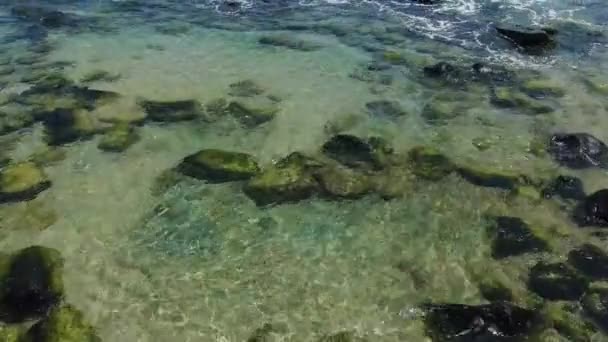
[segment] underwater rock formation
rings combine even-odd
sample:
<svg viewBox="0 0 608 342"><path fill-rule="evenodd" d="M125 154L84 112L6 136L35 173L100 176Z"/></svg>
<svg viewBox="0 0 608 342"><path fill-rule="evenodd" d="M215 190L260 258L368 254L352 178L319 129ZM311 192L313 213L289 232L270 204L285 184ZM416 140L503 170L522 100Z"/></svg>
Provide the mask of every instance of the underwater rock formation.
<svg viewBox="0 0 608 342"><path fill-rule="evenodd" d="M80 82L85 84L89 83L98 82L113 82L119 80L122 76L119 74L113 74L107 71L103 70L94 70L84 75L80 80Z"/></svg>
<svg viewBox="0 0 608 342"><path fill-rule="evenodd" d="M457 172L466 180L471 183L479 186L500 188L510 190L515 188L519 184L523 184L527 183L525 176L511 171L487 168L481 165L472 165L462 166L462 165L457 168Z"/></svg>
<svg viewBox="0 0 608 342"><path fill-rule="evenodd" d="M603 189L592 194L585 198L575 209L573 215L574 221L580 226L589 226L608 227L608 189Z"/></svg>
<svg viewBox="0 0 608 342"><path fill-rule="evenodd" d="M492 248L492 256L497 259L529 253L538 253L549 249L547 242L536 236L525 222L519 218L515 217L500 216L495 218L496 224L490 229L490 233L493 237Z"/></svg>
<svg viewBox="0 0 608 342"><path fill-rule="evenodd" d="M186 157L179 165L177 169L182 173L188 176L207 181L211 183L218 183L243 180L249 179L259 173L260 169L255 159L250 155L243 153L213 149L205 149Z"/></svg>
<svg viewBox="0 0 608 342"><path fill-rule="evenodd" d="M549 47L555 43L552 37L554 32L548 29L534 28L525 27L517 25L500 25L496 26L496 30L499 34L522 48L534 48L543 47L541 48Z"/></svg>
<svg viewBox="0 0 608 342"><path fill-rule="evenodd" d="M101 150L109 152L122 152L129 148L129 147L137 142L140 138L134 127L126 123L119 123L105 133L102 138L97 147Z"/></svg>
<svg viewBox="0 0 608 342"><path fill-rule="evenodd" d="M266 91L262 86L258 85L255 81L248 79L244 80L230 84L229 87L230 89L228 93L229 95L239 97L251 97L262 94Z"/></svg>
<svg viewBox="0 0 608 342"><path fill-rule="evenodd" d="M63 299L63 260L59 252L51 248L39 246L32 246L19 251L4 261L6 269L0 271L2 279L0 287L0 320L8 322L21 322L28 319L42 317Z"/></svg>
<svg viewBox="0 0 608 342"><path fill-rule="evenodd" d="M381 100L377 100L366 103L366 108L370 116L376 118L393 119L393 120L406 115L407 113L404 111L399 103L395 101Z"/></svg>
<svg viewBox="0 0 608 342"><path fill-rule="evenodd" d="M581 273L593 279L608 279L608 254L600 248L591 244L585 244L569 252L568 257L568 262Z"/></svg>
<svg viewBox="0 0 608 342"><path fill-rule="evenodd" d="M575 169L582 169L592 167L608 168L608 148L605 143L590 134L584 133L561 133L559 134L554 134L550 139L548 147L548 151L553 157L556 162L564 166Z"/></svg>
<svg viewBox="0 0 608 342"><path fill-rule="evenodd" d="M362 168L379 170L385 166L389 157L392 153L392 149L382 139L376 138L371 138L366 140L352 135L344 134L339 134L334 136L322 145L322 152L327 156L347 166L355 168Z"/></svg>
<svg viewBox="0 0 608 342"><path fill-rule="evenodd" d="M198 101L192 100L166 101L153 101L145 100L140 102L140 105L147 114L146 120L154 122L162 122L160 123L172 122L187 121L195 119L201 116L203 111L202 107Z"/></svg>
<svg viewBox="0 0 608 342"><path fill-rule="evenodd" d="M85 319L83 314L72 306L67 304L52 309L46 318L43 319L30 328L25 337L25 342L102 342L94 327L89 324Z"/></svg>
<svg viewBox="0 0 608 342"><path fill-rule="evenodd" d="M591 290L584 296L581 302L585 312L604 332L608 332L608 289L600 288Z"/></svg>
<svg viewBox="0 0 608 342"><path fill-rule="evenodd" d="M444 155L438 150L432 147L426 146L418 146L411 149L408 153L408 164L414 175L420 178L433 181L438 181L452 173L455 169L455 165Z"/></svg>
<svg viewBox="0 0 608 342"><path fill-rule="evenodd" d="M440 304L431 304L426 306L426 313L425 322L427 329L427 334L436 342L450 341L511 341L524 340L540 323L540 315L535 311L516 306L507 302L495 302L484 305Z"/></svg>
<svg viewBox="0 0 608 342"><path fill-rule="evenodd" d="M498 107L516 109L519 113L531 115L544 114L549 113L555 110L549 105L524 93L509 87L496 87L493 91L491 103Z"/></svg>
<svg viewBox="0 0 608 342"><path fill-rule="evenodd" d="M330 198L337 198L356 199L364 196L373 190L373 185L368 176L361 173L343 166L337 165L339 166L326 166L315 171L315 177L319 182L322 189L322 194Z"/></svg>
<svg viewBox="0 0 608 342"><path fill-rule="evenodd" d="M566 264L562 263L550 263L539 262L530 269L528 284L529 289L543 298L550 300L579 300L589 287L589 281L584 277L580 275Z"/></svg>
<svg viewBox="0 0 608 342"><path fill-rule="evenodd" d="M258 41L260 45L264 45L280 47L296 50L308 52L317 50L323 47L320 44L299 38L295 36L286 34L275 34L261 37Z"/></svg>
<svg viewBox="0 0 608 342"><path fill-rule="evenodd" d="M47 177L43 170L33 163L29 162L20 163L9 165L0 170L0 203L6 202L27 201L35 198L40 193L46 190L51 186L51 182Z"/></svg>
<svg viewBox="0 0 608 342"><path fill-rule="evenodd" d="M14 16L18 18L29 22L36 23L48 28L56 28L74 26L77 24L77 20L72 16L57 10L41 6L27 5L20 5L12 8L10 13Z"/></svg>
<svg viewBox="0 0 608 342"><path fill-rule="evenodd" d="M563 97L566 92L560 85L553 81L549 79L531 79L524 82L521 87L522 91L528 95L535 98L554 97Z"/></svg>
<svg viewBox="0 0 608 342"><path fill-rule="evenodd" d="M579 178L570 176L566 176L560 175L551 181L547 186L543 188L542 193L543 197L549 199L549 198L558 197L564 199L581 200L585 198L586 196L584 189L583 182Z"/></svg>
<svg viewBox="0 0 608 342"><path fill-rule="evenodd" d="M54 146L68 144L80 140L92 137L98 130L87 111L81 110L77 111L69 109L59 109L41 114L45 129L47 145Z"/></svg>
<svg viewBox="0 0 608 342"><path fill-rule="evenodd" d="M259 101L248 101L240 100L230 102L226 109L226 113L230 114L244 126L248 128L253 128L273 120L280 109L273 104L267 103L263 103Z"/></svg>

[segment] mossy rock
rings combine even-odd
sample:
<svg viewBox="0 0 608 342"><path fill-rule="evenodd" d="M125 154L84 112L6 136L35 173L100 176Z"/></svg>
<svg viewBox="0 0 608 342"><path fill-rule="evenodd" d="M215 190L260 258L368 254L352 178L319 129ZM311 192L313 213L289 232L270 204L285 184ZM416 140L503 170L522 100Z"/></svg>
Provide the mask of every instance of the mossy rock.
<svg viewBox="0 0 608 342"><path fill-rule="evenodd" d="M495 89L493 98L491 100L492 103L498 107L506 108L519 109L523 111L523 114L530 114L532 115L549 113L555 111L552 107L521 92L507 87L499 87Z"/></svg>
<svg viewBox="0 0 608 342"><path fill-rule="evenodd" d="M511 199L521 199L527 201L531 203L540 203L543 197L540 191L536 187L527 185L518 185L512 190L511 194Z"/></svg>
<svg viewBox="0 0 608 342"><path fill-rule="evenodd" d="M438 150L432 147L426 146L418 146L411 149L408 153L408 159L410 168L415 175L420 178L435 181L439 180L447 176L455 170L454 164L444 155Z"/></svg>
<svg viewBox="0 0 608 342"><path fill-rule="evenodd" d="M99 131L99 128L89 112L82 110L77 111L68 109L58 109L44 114L43 121L46 135L45 139L48 145L53 146L63 145L90 138Z"/></svg>
<svg viewBox="0 0 608 342"><path fill-rule="evenodd" d="M185 175L213 183L218 183L250 179L254 176L259 173L260 169L256 160L250 154L213 149L204 149L185 158L178 166L178 170Z"/></svg>
<svg viewBox="0 0 608 342"><path fill-rule="evenodd" d="M603 95L608 95L608 79L605 79L601 80L597 78L593 77L592 78L588 78L584 79L584 83L587 87L590 90L595 93Z"/></svg>
<svg viewBox="0 0 608 342"><path fill-rule="evenodd" d="M576 307L568 303L560 302L551 302L547 301L542 311L547 323L550 325L564 337L573 342L585 342L592 341L592 337L596 332L596 328L591 324L585 321L580 315L576 313Z"/></svg>
<svg viewBox="0 0 608 342"><path fill-rule="evenodd" d="M113 74L107 71L101 70L95 70L85 74L80 80L81 83L104 82L113 82L119 80L122 76L119 74Z"/></svg>
<svg viewBox="0 0 608 342"><path fill-rule="evenodd" d="M48 147L38 151L34 153L28 157L28 161L30 161L40 166L46 166L54 164L59 162L65 160L66 156L66 152L63 148L55 147Z"/></svg>
<svg viewBox="0 0 608 342"><path fill-rule="evenodd" d="M23 342L23 336L24 332L22 327L16 326L10 326L0 325L0 341L3 342Z"/></svg>
<svg viewBox="0 0 608 342"><path fill-rule="evenodd" d="M228 105L228 101L223 98L218 98L205 103L205 121L214 121L222 117L226 112Z"/></svg>
<svg viewBox="0 0 608 342"><path fill-rule="evenodd" d="M140 105L147 114L146 120L154 122L172 122L187 121L195 119L201 116L202 112L203 112L202 107L198 101L194 100L162 101L154 101L144 100L139 102Z"/></svg>
<svg viewBox="0 0 608 342"><path fill-rule="evenodd" d="M321 150L326 156L335 160L344 165L354 168L358 168L379 170L384 168L387 164L393 152L392 148L387 142L380 138L374 138L364 139L353 135L345 134L337 134L324 143Z"/></svg>
<svg viewBox="0 0 608 342"><path fill-rule="evenodd" d="M169 169L162 172L156 177L152 186L150 190L153 196L159 196L163 194L183 180L185 176L177 171L176 169Z"/></svg>
<svg viewBox="0 0 608 342"><path fill-rule="evenodd" d="M31 113L26 112L22 111L11 113L0 112L0 135L1 135L13 132L32 126L34 123L34 119Z"/></svg>
<svg viewBox="0 0 608 342"><path fill-rule="evenodd" d="M10 259L6 273L0 288L0 320L14 323L40 317L44 315L61 301L64 295L63 276L63 259L57 250L41 246L32 246L16 252Z"/></svg>
<svg viewBox="0 0 608 342"><path fill-rule="evenodd" d="M94 327L87 322L82 312L69 305L63 305L52 310L48 316L30 328L26 335L24 342L102 342Z"/></svg>
<svg viewBox="0 0 608 342"><path fill-rule="evenodd" d="M228 94L232 96L241 97L251 97L262 94L266 91L262 86L258 85L255 81L248 79L233 83L229 85L230 90L229 90Z"/></svg>
<svg viewBox="0 0 608 342"><path fill-rule="evenodd" d="M279 110L280 109L271 104L266 104L240 100L230 102L226 109L226 112L235 118L244 126L250 128L256 127L274 119Z"/></svg>
<svg viewBox="0 0 608 342"><path fill-rule="evenodd" d="M341 166L328 166L320 169L315 172L315 177L319 182L323 190L323 194L331 198L343 198L354 199L362 197L371 192L373 188L373 185L368 176L354 170Z"/></svg>
<svg viewBox="0 0 608 342"><path fill-rule="evenodd" d="M320 49L322 47L321 45L308 40L301 39L293 35L283 34L279 34L275 35L270 35L261 37L258 41L261 45L266 45L279 47L283 47L295 50L304 51L312 51Z"/></svg>
<svg viewBox="0 0 608 342"><path fill-rule="evenodd" d="M469 182L475 185L486 187L495 187L510 190L515 189L517 185L524 184L528 184L528 181L526 177L518 173L511 171L488 168L471 163L466 166L461 165L457 167L457 171L460 175L462 177Z"/></svg>
<svg viewBox="0 0 608 342"><path fill-rule="evenodd" d="M334 119L327 122L324 127L324 132L329 135L334 135L339 134L352 129L362 123L364 119L363 116L355 114L345 114L347 115L340 116Z"/></svg>
<svg viewBox="0 0 608 342"><path fill-rule="evenodd" d="M310 198L319 192L319 185L317 181L313 176L313 172L320 167L316 161L299 153L294 153L268 168L250 180L243 189L246 195L252 199L257 205L261 206L301 201Z"/></svg>
<svg viewBox="0 0 608 342"><path fill-rule="evenodd" d="M396 51L384 51L382 55L384 61L388 62L392 64L401 64L405 63L406 59L404 58L402 54Z"/></svg>
<svg viewBox="0 0 608 342"><path fill-rule="evenodd" d="M527 81L523 83L521 87L522 91L529 95L533 97L563 97L565 94L565 90L560 86L553 81L549 79L533 79Z"/></svg>
<svg viewBox="0 0 608 342"><path fill-rule="evenodd" d="M435 99L426 105L424 107L421 114L422 118L428 123L436 125L446 124L450 120L462 115L466 112L466 108L461 104L457 102L453 101L443 101Z"/></svg>
<svg viewBox="0 0 608 342"><path fill-rule="evenodd" d="M47 189L51 186L51 182L47 177L43 170L31 162L24 162L7 166L0 170L0 203L4 202L27 201L35 198L40 193Z"/></svg>
<svg viewBox="0 0 608 342"><path fill-rule="evenodd" d="M105 133L98 145L98 149L108 152L122 152L124 151L137 142L140 138L134 127L128 124L124 123L117 124L111 129Z"/></svg>

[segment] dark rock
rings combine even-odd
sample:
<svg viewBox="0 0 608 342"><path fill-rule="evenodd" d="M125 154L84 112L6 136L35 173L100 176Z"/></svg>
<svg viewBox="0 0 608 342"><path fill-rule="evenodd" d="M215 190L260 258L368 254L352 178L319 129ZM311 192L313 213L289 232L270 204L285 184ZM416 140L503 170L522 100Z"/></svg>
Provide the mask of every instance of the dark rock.
<svg viewBox="0 0 608 342"><path fill-rule="evenodd" d="M591 135L586 133L573 133L569 134L556 134L551 137L548 148L548 150L558 164L575 169L580 169L594 167L608 168L608 148L603 142Z"/></svg>
<svg viewBox="0 0 608 342"><path fill-rule="evenodd" d="M543 197L549 199L558 196L564 199L583 200L586 196L583 184L579 178L570 176L565 176L561 175L552 180L542 191Z"/></svg>
<svg viewBox="0 0 608 342"><path fill-rule="evenodd" d="M33 163L29 162L14 164L3 167L0 171L0 203L8 202L27 201L34 199L37 195L46 190L51 186L51 182L48 178L44 171Z"/></svg>
<svg viewBox="0 0 608 342"><path fill-rule="evenodd" d="M375 169L382 169L386 162L387 156L391 153L390 149L386 147L374 146L373 140L366 141L356 136L344 134L339 134L334 136L322 146L322 152L329 157L347 166L354 167L359 167Z"/></svg>
<svg viewBox="0 0 608 342"><path fill-rule="evenodd" d="M72 16L63 12L40 6L20 5L12 8L11 12L14 16L32 23L38 23L43 26L49 28L57 28L69 26L74 26L77 24L77 20Z"/></svg>
<svg viewBox="0 0 608 342"><path fill-rule="evenodd" d="M445 101L437 99L432 99L431 102L425 105L422 111L421 116L427 123L434 125L442 125L447 124L450 120L455 118L461 115L466 112L466 108L462 104L461 102L455 101Z"/></svg>
<svg viewBox="0 0 608 342"><path fill-rule="evenodd" d="M313 159L296 152L281 160L273 166L268 168L250 180L243 189L246 195L255 201L257 205L261 206L301 201L309 198L320 192L320 186L314 176L314 172L324 165Z"/></svg>
<svg viewBox="0 0 608 342"><path fill-rule="evenodd" d="M595 289L588 292L583 298L581 302L585 312L599 327L606 332L608 332L608 289Z"/></svg>
<svg viewBox="0 0 608 342"><path fill-rule="evenodd" d="M492 256L497 259L520 255L527 253L538 253L549 249L547 242L536 236L525 222L519 218L515 217L500 216L496 218L496 225L490 229L490 233L493 237L492 250Z"/></svg>
<svg viewBox="0 0 608 342"><path fill-rule="evenodd" d="M546 31L547 30L532 28L528 28L520 26L506 26L501 25L496 27L497 32L502 36L511 41L518 46L526 48L535 47L546 47L555 44L551 34Z"/></svg>
<svg viewBox="0 0 608 342"><path fill-rule="evenodd" d="M214 149L204 149L185 158L178 166L178 170L185 175L213 183L218 183L250 179L257 174L260 170L259 166L252 156L244 153L225 151Z"/></svg>
<svg viewBox="0 0 608 342"><path fill-rule="evenodd" d="M222 117L226 112L228 106L228 102L223 98L219 98L210 101L205 104L205 119L208 121L214 121Z"/></svg>
<svg viewBox="0 0 608 342"><path fill-rule="evenodd" d="M585 244L569 252L568 257L568 262L579 271L590 278L597 279L608 279L608 254L598 247L590 244Z"/></svg>
<svg viewBox="0 0 608 342"><path fill-rule="evenodd" d="M426 307L427 313L425 320L428 335L432 337L433 341L485 341L489 342L510 341L522 341L540 325L539 315L535 311L522 308L506 302L495 302L490 304L476 306L456 304L433 304Z"/></svg>
<svg viewBox="0 0 608 342"><path fill-rule="evenodd" d="M496 301L512 301L514 297L513 293L510 289L506 287L501 284L492 282L481 282L478 286L480 292L485 299L491 302Z"/></svg>
<svg viewBox="0 0 608 342"><path fill-rule="evenodd" d="M402 108L400 104L395 101L379 100L366 103L366 108L368 112L372 117L390 119L396 119L403 116L407 114Z"/></svg>
<svg viewBox="0 0 608 342"><path fill-rule="evenodd" d="M47 143L51 146L55 146L62 145L89 138L97 132L86 112L77 112L73 110L63 109L59 109L51 112L44 113L42 119L45 129Z"/></svg>
<svg viewBox="0 0 608 342"><path fill-rule="evenodd" d="M417 177L433 181L438 181L452 173L456 168L448 158L435 148L423 146L418 146L411 149L408 153L408 159L411 170Z"/></svg>
<svg viewBox="0 0 608 342"><path fill-rule="evenodd" d="M557 263L549 264L540 262L530 269L528 284L529 289L545 299L552 300L579 300L589 286L589 281L567 265L563 263Z"/></svg>
<svg viewBox="0 0 608 342"><path fill-rule="evenodd" d="M320 49L322 46L316 43L298 38L297 37L285 34L278 34L280 35L265 36L259 39L258 42L263 45L267 45L287 48L302 51L312 51Z"/></svg>
<svg viewBox="0 0 608 342"><path fill-rule="evenodd" d="M112 74L106 71L102 70L95 70L86 74L82 77L80 81L81 83L104 82L112 82L116 81L121 78L121 74Z"/></svg>
<svg viewBox="0 0 608 342"><path fill-rule="evenodd" d="M589 226L608 227L608 189L602 189L590 195L586 198L575 209L573 215L574 221L580 226Z"/></svg>
<svg viewBox="0 0 608 342"><path fill-rule="evenodd" d="M486 187L492 187L510 190L514 189L520 184L525 183L525 178L523 175L510 171L487 168L482 165L476 165L470 164L466 166L459 166L456 171L467 181L475 185Z"/></svg>
<svg viewBox="0 0 608 342"><path fill-rule="evenodd" d="M257 102L237 101L233 101L226 107L226 112L234 117L244 126L248 128L253 128L268 122L274 119L279 110L275 105L270 105Z"/></svg>
<svg viewBox="0 0 608 342"><path fill-rule="evenodd" d="M423 71L426 76L434 78L444 78L449 75L456 71L456 67L446 62L439 62L439 63L429 66L423 68Z"/></svg>
<svg viewBox="0 0 608 342"><path fill-rule="evenodd" d="M505 108L518 109L516 113L521 114L536 115L549 113L554 111L554 108L540 100L533 98L526 94L509 87L495 87L492 92L491 103L498 107Z"/></svg>
<svg viewBox="0 0 608 342"><path fill-rule="evenodd" d="M32 246L17 252L10 260L6 277L2 283L0 292L1 296L0 300L3 310L1 320L9 322L21 322L27 319L40 317L44 315L62 300L63 294L63 281L62 276L63 260L59 252L50 248L38 246Z"/></svg>
<svg viewBox="0 0 608 342"><path fill-rule="evenodd" d="M198 118L202 113L202 107L199 102L192 100L168 101L146 101L148 100L139 102L142 108L143 108L147 115L146 119L155 122L175 122L192 120Z"/></svg>
<svg viewBox="0 0 608 342"><path fill-rule="evenodd" d="M230 90L229 91L229 95L233 96L242 97L250 97L263 94L265 91L265 89L252 80L243 80L229 85Z"/></svg>
<svg viewBox="0 0 608 342"><path fill-rule="evenodd" d="M32 326L26 335L26 341L31 342L102 342L94 327L89 324L85 319L83 313L70 305L62 305L64 306L53 308L47 317Z"/></svg>

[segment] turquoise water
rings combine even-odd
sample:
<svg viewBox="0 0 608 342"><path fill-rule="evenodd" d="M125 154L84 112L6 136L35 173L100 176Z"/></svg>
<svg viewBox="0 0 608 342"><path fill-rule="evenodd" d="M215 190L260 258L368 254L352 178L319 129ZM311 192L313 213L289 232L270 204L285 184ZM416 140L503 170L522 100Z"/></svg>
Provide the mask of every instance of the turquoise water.
<svg viewBox="0 0 608 342"><path fill-rule="evenodd" d="M608 142L607 10L601 1L481 0L444 0L431 4L412 1L129 1L4 1L0 6L0 174L24 163L43 171L51 185L31 196L3 200L9 185L0 185L0 251L7 254L35 244L58 249L64 260L65 301L81 311L103 341L244 341L267 322L274 330L264 341L317 341L323 336L345 331L368 341L431 341L418 309L425 303L483 304L495 301L482 292L485 282L499 283L513 293L512 303L540 312L557 302L571 307L575 323L588 322L584 335L564 332L558 324L546 323L542 341L605 341L602 325L577 298L557 301L544 298L529 286L529 270L538 262L566 262L570 251L590 242L605 251L604 227L579 227L572 214L583 201L546 198L540 193L557 174L579 178L587 195L606 187L605 166L577 168L558 163L547 145L555 133L587 133ZM249 153L265 171L293 152L302 152L338 169L356 170L376 184L366 195L326 196L319 193L301 200L258 205L246 190L250 180L216 181L183 175L174 167L201 148ZM393 151L391 161L380 170L342 166L321 147L336 134L383 138ZM493 238L489 232L496 216L520 217L551 248L502 258L493 257ZM497 34L495 26L503 23L556 28L555 45L532 54ZM453 169L440 179L427 179L418 171L409 151L420 145L432 147L449 159ZM153 120L145 101L177 101L189 100L205 109L183 120L164 119L179 111L174 108ZM127 127L138 137L117 151L101 148L115 128ZM467 181L465 169L481 169L510 183L496 187ZM230 102L273 113L272 118L254 124L239 117ZM434 77L428 68L442 61L455 69ZM45 14L15 12L18 5L44 9ZM59 78L72 84L48 88L39 85ZM92 100L91 89L105 91L103 100ZM73 122L53 116L67 111L75 116ZM604 287L603 280L592 277L591 288ZM62 11L58 20L47 11Z"/></svg>

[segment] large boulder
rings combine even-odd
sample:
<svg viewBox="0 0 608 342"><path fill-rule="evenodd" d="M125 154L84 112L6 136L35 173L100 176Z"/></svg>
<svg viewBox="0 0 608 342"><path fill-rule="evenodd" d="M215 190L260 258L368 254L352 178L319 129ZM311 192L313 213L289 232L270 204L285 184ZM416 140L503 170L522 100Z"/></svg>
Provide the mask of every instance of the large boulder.
<svg viewBox="0 0 608 342"><path fill-rule="evenodd" d="M551 30L539 28L532 28L515 25L496 25L496 31L503 37L509 40L515 44L523 48L543 48L552 46L555 43L552 37L553 33Z"/></svg>
<svg viewBox="0 0 608 342"><path fill-rule="evenodd" d="M187 121L195 119L201 116L203 112L203 108L199 102L195 100L160 101L155 101L146 100L140 101L140 105L147 114L146 120L154 122L172 122Z"/></svg>
<svg viewBox="0 0 608 342"><path fill-rule="evenodd" d="M568 257L568 261L572 266L585 275L593 279L599 280L604 279L608 279L608 254L600 248L591 244L585 244L569 252Z"/></svg>
<svg viewBox="0 0 608 342"><path fill-rule="evenodd" d="M474 305L450 304L436 304L428 305L426 309L427 313L425 319L428 335L435 341L491 341L496 342L505 341L523 341L538 327L540 320L539 316L535 311L516 306L507 302L495 302L490 304L473 306Z"/></svg>
<svg viewBox="0 0 608 342"><path fill-rule="evenodd" d="M549 249L548 243L535 235L528 225L524 221L519 218L515 217L500 216L495 218L496 224L490 229L490 233L493 237L492 248L492 256L497 259L520 255L527 253L538 253Z"/></svg>
<svg viewBox="0 0 608 342"><path fill-rule="evenodd" d="M581 200L585 198L586 196L583 183L579 178L571 176L566 176L560 175L551 181L548 185L543 188L542 193L543 197L549 199L549 198L558 197L564 199Z"/></svg>
<svg viewBox="0 0 608 342"><path fill-rule="evenodd" d="M102 342L94 327L89 324L85 319L82 313L69 304L54 308L48 316L31 327L27 333L23 342Z"/></svg>
<svg viewBox="0 0 608 342"><path fill-rule="evenodd" d="M320 187L313 174L322 164L297 152L290 155L276 164L268 168L250 180L244 188L245 194L253 200L258 205L262 206L267 205L301 201L309 198L319 193Z"/></svg>
<svg viewBox="0 0 608 342"><path fill-rule="evenodd" d="M574 221L580 226L589 226L608 227L608 189L603 189L592 194L585 198L575 209L573 215Z"/></svg>
<svg viewBox="0 0 608 342"><path fill-rule="evenodd" d="M420 178L433 181L437 181L452 173L455 169L455 165L444 155L438 150L432 147L426 146L417 146L408 151L408 157L409 167L416 176Z"/></svg>
<svg viewBox="0 0 608 342"><path fill-rule="evenodd" d="M344 134L339 134L334 136L322 145L322 152L327 156L347 166L355 168L375 169L376 170L382 169L386 164L390 155L392 154L392 150L385 142L378 138L371 138L366 140L352 135Z"/></svg>
<svg viewBox="0 0 608 342"><path fill-rule="evenodd" d="M559 134L554 134L550 139L548 147L548 151L553 157L558 164L575 169L582 169L592 167L608 168L608 148L605 143L590 134L584 133L561 133Z"/></svg>
<svg viewBox="0 0 608 342"><path fill-rule="evenodd" d="M549 300L579 300L589 287L589 281L584 277L580 275L566 264L562 263L548 263L540 262L531 268L529 275L528 286L530 290L542 297Z"/></svg>
<svg viewBox="0 0 608 342"><path fill-rule="evenodd" d="M7 166L0 170L0 202L28 201L34 198L40 193L47 189L51 186L51 182L47 177L43 170L35 164L31 162L24 162L22 163L14 164Z"/></svg>
<svg viewBox="0 0 608 342"><path fill-rule="evenodd" d="M178 170L185 175L213 183L218 183L243 180L249 179L259 173L260 169L257 162L251 155L238 152L227 151L216 149L205 149L186 157L178 166Z"/></svg>
<svg viewBox="0 0 608 342"><path fill-rule="evenodd" d="M39 246L32 246L19 251L9 259L0 288L0 320L8 322L21 322L28 319L44 316L50 310L60 302L63 297L63 260L59 252L50 248Z"/></svg>

